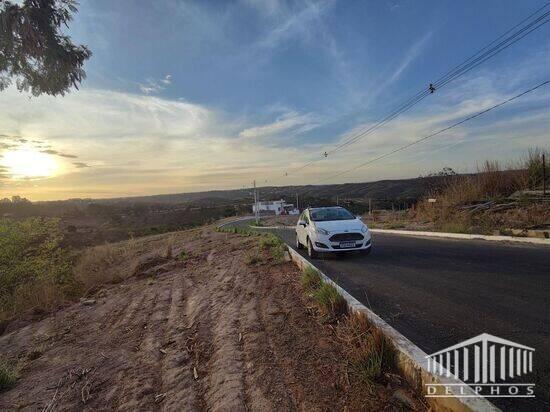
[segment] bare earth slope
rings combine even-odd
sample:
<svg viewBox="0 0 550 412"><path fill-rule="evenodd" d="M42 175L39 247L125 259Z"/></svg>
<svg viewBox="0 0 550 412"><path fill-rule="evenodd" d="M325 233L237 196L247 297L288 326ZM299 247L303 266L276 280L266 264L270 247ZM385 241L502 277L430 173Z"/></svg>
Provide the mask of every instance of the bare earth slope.
<svg viewBox="0 0 550 412"><path fill-rule="evenodd" d="M174 257L182 250L187 251L188 259L164 258L141 266L146 270L117 285L109 285L95 294L95 303L76 304L59 311L55 315L0 336L0 357L19 364L20 378L13 388L0 394L0 410L206 410L366 410L395 409L396 402L391 396L397 387L377 385L369 390L350 379L344 358L331 326L320 323L315 310L308 307L298 282L298 270L290 263L275 264L266 253L263 262L252 266L245 263L247 252L258 245L258 238L224 234L205 229L178 235L174 245Z"/></svg>

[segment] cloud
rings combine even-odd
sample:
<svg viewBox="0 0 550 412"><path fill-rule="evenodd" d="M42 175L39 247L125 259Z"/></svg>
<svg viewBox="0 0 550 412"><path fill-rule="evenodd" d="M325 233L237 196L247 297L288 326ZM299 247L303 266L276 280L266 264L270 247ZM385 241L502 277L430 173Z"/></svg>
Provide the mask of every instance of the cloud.
<svg viewBox="0 0 550 412"><path fill-rule="evenodd" d="M300 114L294 111L291 111L283 114L273 122L266 124L245 129L239 133L239 137L247 139L254 139L277 136L283 134L297 135L314 129L320 126L320 122L317 116L311 113L305 114Z"/></svg>
<svg viewBox="0 0 550 412"><path fill-rule="evenodd" d="M51 155L55 155L66 158L78 158L78 156L70 154L60 152L56 150L51 149L47 149L45 150L40 150L41 153L49 154Z"/></svg>
<svg viewBox="0 0 550 412"><path fill-rule="evenodd" d="M82 162L73 162L72 164L77 168L87 168L92 167L86 163Z"/></svg>
<svg viewBox="0 0 550 412"><path fill-rule="evenodd" d="M146 95L159 93L167 88L165 87L172 83L172 76L168 74L162 79L157 80L153 79L149 79L143 84L139 83L139 89Z"/></svg>
<svg viewBox="0 0 550 412"><path fill-rule="evenodd" d="M432 29L426 33L419 39L408 49L403 58L396 69L393 73L389 78L388 82L392 83L398 79L401 75L420 54L423 50L431 38L433 34Z"/></svg>

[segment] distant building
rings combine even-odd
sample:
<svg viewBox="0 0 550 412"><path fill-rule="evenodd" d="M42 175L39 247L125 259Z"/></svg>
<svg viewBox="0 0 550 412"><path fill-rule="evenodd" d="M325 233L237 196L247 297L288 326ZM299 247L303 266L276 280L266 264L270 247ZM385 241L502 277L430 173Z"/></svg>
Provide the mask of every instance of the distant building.
<svg viewBox="0 0 550 412"><path fill-rule="evenodd" d="M298 215L299 213L298 209L295 208L293 204L286 203L283 199L275 201L262 201L257 203L257 207L260 214L291 215ZM252 210L254 214L256 211L256 204L252 204Z"/></svg>

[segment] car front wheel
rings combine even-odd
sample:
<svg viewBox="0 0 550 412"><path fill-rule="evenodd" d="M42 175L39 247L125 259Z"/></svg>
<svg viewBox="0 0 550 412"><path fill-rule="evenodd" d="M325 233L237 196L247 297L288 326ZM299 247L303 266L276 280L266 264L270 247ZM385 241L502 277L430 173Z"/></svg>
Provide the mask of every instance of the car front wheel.
<svg viewBox="0 0 550 412"><path fill-rule="evenodd" d="M315 251L312 244L311 240L308 239L308 254L310 258L314 259L318 258L318 252Z"/></svg>

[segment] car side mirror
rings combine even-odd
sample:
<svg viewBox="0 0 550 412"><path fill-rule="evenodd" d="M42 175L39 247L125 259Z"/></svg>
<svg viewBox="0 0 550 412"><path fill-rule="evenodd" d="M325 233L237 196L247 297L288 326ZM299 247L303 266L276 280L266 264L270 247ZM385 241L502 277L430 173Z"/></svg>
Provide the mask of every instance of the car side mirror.
<svg viewBox="0 0 550 412"><path fill-rule="evenodd" d="M298 221L298 225L305 227L307 226L307 223L304 221Z"/></svg>

